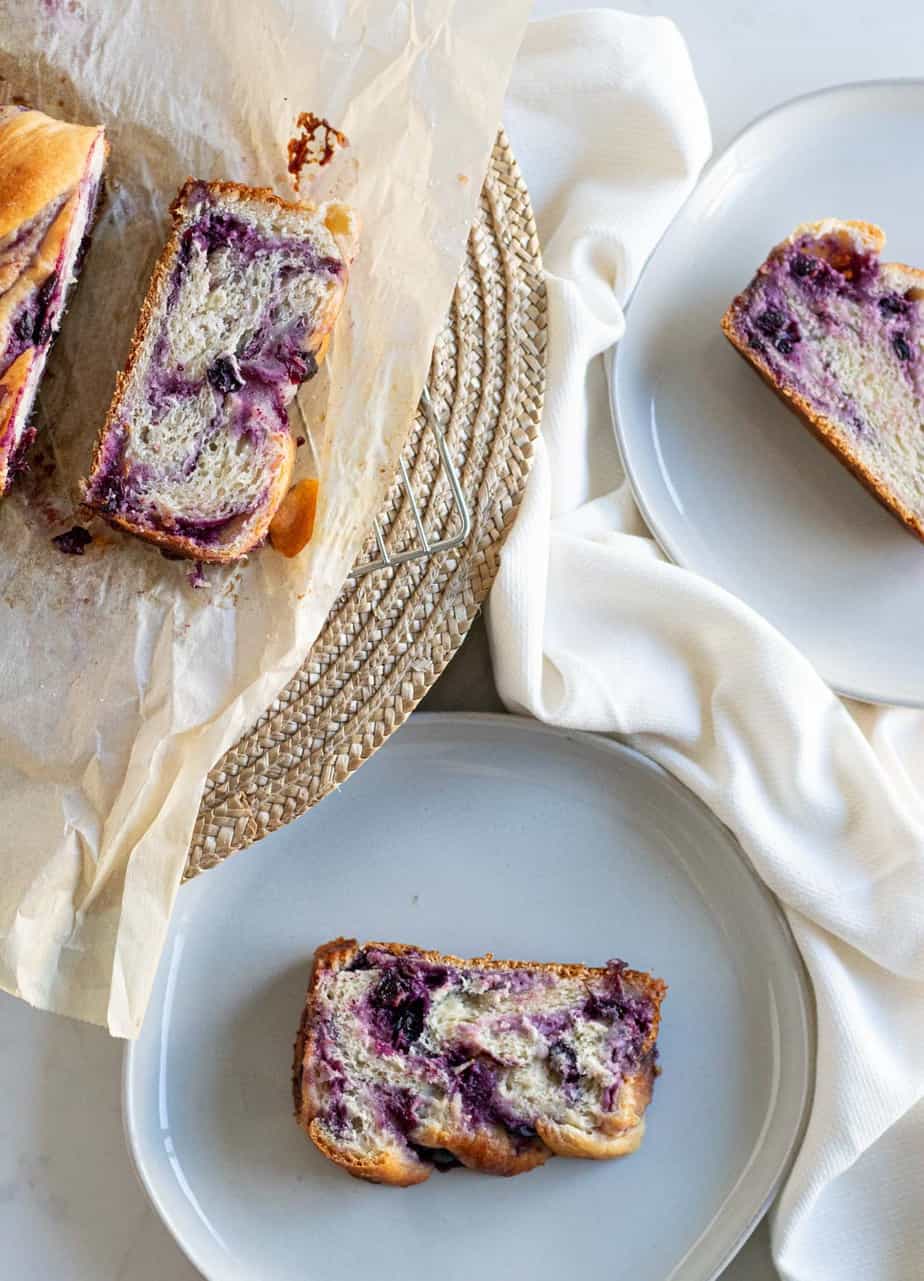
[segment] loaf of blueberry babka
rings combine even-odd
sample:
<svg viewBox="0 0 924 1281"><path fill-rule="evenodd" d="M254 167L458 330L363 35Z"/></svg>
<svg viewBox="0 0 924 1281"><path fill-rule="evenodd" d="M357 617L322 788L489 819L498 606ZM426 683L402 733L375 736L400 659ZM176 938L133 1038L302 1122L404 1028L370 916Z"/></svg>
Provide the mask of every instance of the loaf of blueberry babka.
<svg viewBox="0 0 924 1281"><path fill-rule="evenodd" d="M0 496L7 491L17 471L26 464L28 450L37 432L30 416L50 348L62 321L68 292L79 273L92 226L108 150L102 127L75 125L50 118L41 112L18 106L0 107Z"/></svg>

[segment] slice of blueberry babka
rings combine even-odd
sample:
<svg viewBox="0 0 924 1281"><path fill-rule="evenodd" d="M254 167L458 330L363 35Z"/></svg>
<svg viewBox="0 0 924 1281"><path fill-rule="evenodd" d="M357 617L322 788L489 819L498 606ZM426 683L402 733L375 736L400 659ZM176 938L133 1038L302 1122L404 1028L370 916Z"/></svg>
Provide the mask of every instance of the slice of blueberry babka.
<svg viewBox="0 0 924 1281"><path fill-rule="evenodd" d="M735 298L722 319L722 330L734 346L831 452L910 530L924 538L924 271L879 259L886 238L879 228L867 223L829 219L802 225L772 250L745 291Z"/></svg>
<svg viewBox="0 0 924 1281"><path fill-rule="evenodd" d="M503 1176L526 1172L555 1155L601 1159L626 1155L639 1147L656 1072L656 1042L665 983L613 961L597 970L580 965L495 961L490 955L469 960L399 945L339 939L319 947L296 1042L293 1078L296 1119L322 1153L358 1178L404 1186L424 1181L434 1170L458 1165Z"/></svg>
<svg viewBox="0 0 924 1281"><path fill-rule="evenodd" d="M286 203L272 192L231 183L187 181L172 206L173 230L153 276L84 489L85 502L113 524L176 554L220 563L242 557L264 538L290 484L295 448L286 410L300 383L316 374L343 299L356 246L356 216L343 204L315 206Z"/></svg>

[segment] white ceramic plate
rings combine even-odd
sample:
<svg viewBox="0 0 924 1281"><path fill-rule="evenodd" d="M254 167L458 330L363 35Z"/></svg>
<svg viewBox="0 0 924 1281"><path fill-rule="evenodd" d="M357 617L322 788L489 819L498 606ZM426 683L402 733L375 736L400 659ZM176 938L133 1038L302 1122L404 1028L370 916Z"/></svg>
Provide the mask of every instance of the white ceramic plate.
<svg viewBox="0 0 924 1281"><path fill-rule="evenodd" d="M924 81L906 81L845 86L791 101L753 123L710 168L657 247L635 290L611 382L621 451L637 500L654 534L670 558L718 582L759 611L797 645L835 689L865 700L924 706L924 548L860 486L777 399L721 336L718 321L732 297L746 285L769 250L799 223L831 215L877 222L888 233L887 258L924 265L924 173L914 161L924 129Z"/></svg>
<svg viewBox="0 0 924 1281"><path fill-rule="evenodd" d="M554 731L514 717L416 716L347 786L306 816L182 889L141 1038L126 1052L123 1105L129 1144L142 1180L166 1224L194 1263L213 1281L340 1281L348 1277L456 1281L484 1275L512 1281L560 1281L564 1277L631 1278L636 1281L706 1281L731 1257L753 1227L783 1174L803 1125L812 1076L814 1032L801 963L775 902L756 880L731 836L691 794L648 760L606 740ZM457 953L602 962L616 954L670 983L660 1038L663 1064L642 1149L621 1163L556 1160L528 1175L503 1181L457 1169L404 1192L356 1182L324 1160L293 1124L289 1080L291 1049L315 945L339 933L411 941Z"/></svg>

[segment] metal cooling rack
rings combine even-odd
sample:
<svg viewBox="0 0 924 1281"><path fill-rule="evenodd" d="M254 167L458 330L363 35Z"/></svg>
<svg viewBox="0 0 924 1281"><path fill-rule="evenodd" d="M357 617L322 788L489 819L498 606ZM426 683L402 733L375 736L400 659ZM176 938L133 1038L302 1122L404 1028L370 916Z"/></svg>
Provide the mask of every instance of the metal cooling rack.
<svg viewBox="0 0 924 1281"><path fill-rule="evenodd" d="M464 542L471 530L471 515L441 427L439 423L428 392L425 387L421 393L420 404L425 422L436 442L442 470L447 481L453 504L449 516L450 520L454 511L460 526L451 536L439 536L439 529L433 537L428 534L403 455L399 462L398 482L410 506L417 532L418 543L397 553L390 553L386 545L382 523L378 517L373 522L373 529L380 554L379 558L353 569L354 577L407 562L425 559L434 554L451 550ZM434 486L439 483L438 475L434 481Z"/></svg>
<svg viewBox="0 0 924 1281"><path fill-rule="evenodd" d="M447 523L455 518L459 525L454 534L441 536L439 529L428 533L418 498L415 493L404 457L400 459L396 482L410 507L416 530L417 542L399 552L390 552L386 544L383 522L378 516L373 522L373 530L380 557L355 566L351 573L353 578L411 561L424 560L435 554L453 550L466 540L471 530L471 514L441 426L437 418L428 390L424 387L419 403L424 421L434 438L439 456L441 473L445 476L452 502L447 518ZM296 399L295 405L304 425L304 417ZM440 483L438 473L433 482L433 487Z"/></svg>

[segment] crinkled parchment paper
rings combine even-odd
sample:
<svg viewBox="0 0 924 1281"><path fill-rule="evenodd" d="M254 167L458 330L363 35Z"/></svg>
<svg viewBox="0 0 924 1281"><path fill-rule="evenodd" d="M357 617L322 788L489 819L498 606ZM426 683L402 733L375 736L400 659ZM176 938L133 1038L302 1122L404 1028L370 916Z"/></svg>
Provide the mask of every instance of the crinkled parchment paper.
<svg viewBox="0 0 924 1281"><path fill-rule="evenodd" d="M0 985L38 1005L108 1025L113 1034L132 1037L140 1027L206 775L214 761L251 725L302 662L361 547L394 469L457 273L530 0L126 0L0 0L0 89L58 116L106 124L112 146L108 195L76 294L51 359L37 408L44 445L0 512ZM168 204L184 177L230 178L287 191L285 148L299 110L316 111L344 130L352 144L302 189L302 198L344 197L358 209L363 223L361 250L325 371L304 390L302 400L320 456L321 502L315 540L292 562L265 548L237 568L205 568L206 587L193 587L188 563L165 560L156 550L93 522L94 542L82 558L59 553L50 539L80 519L75 498L165 230ZM244 922L228 921L229 940Z"/></svg>

